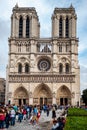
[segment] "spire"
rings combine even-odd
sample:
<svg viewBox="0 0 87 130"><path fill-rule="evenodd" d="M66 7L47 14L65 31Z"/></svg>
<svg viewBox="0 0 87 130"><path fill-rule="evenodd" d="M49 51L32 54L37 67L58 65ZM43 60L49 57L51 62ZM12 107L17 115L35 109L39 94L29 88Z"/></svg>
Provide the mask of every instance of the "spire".
<svg viewBox="0 0 87 130"><path fill-rule="evenodd" d="M74 8L71 2L70 8Z"/></svg>
<svg viewBox="0 0 87 130"><path fill-rule="evenodd" d="M15 8L18 8L18 3L16 3Z"/></svg>

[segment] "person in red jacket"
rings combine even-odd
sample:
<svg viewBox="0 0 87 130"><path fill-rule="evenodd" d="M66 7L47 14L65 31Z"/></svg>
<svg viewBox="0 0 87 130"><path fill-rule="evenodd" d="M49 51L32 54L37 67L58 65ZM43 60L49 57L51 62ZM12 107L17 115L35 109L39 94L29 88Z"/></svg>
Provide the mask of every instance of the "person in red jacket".
<svg viewBox="0 0 87 130"><path fill-rule="evenodd" d="M1 108L0 110L0 129L3 129L4 127L5 115L3 111L2 110Z"/></svg>
<svg viewBox="0 0 87 130"><path fill-rule="evenodd" d="M27 112L26 109L23 109L23 119L26 120L26 116Z"/></svg>
<svg viewBox="0 0 87 130"><path fill-rule="evenodd" d="M37 114L37 124L39 122L40 114L41 116L40 109Z"/></svg>

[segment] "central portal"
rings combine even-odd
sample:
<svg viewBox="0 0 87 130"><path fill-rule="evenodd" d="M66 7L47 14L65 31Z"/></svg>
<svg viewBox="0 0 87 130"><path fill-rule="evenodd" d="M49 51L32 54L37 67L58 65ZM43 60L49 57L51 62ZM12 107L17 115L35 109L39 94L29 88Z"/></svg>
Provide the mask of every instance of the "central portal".
<svg viewBox="0 0 87 130"><path fill-rule="evenodd" d="M47 105L48 104L52 104L52 93L49 87L45 84L41 84L37 87L36 88L33 95L34 95L33 102L33 104L37 104L41 105L46 104Z"/></svg>

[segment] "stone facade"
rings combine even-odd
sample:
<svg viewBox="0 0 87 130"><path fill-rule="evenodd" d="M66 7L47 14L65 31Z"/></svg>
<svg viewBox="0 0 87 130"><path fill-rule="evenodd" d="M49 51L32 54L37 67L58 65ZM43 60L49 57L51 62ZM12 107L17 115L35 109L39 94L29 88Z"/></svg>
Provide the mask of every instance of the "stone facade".
<svg viewBox="0 0 87 130"><path fill-rule="evenodd" d="M9 43L9 59L7 69L6 90L6 103L14 103L18 105L29 103L30 104L53 104L64 105L68 104L75 105L79 105L80 101L80 68L78 62L78 39L76 36L76 25L77 17L75 11L75 10L72 5L68 8L55 8L52 17L52 36L49 38L40 38L40 26L39 19L36 12L35 8L30 8L18 7L18 5L17 5L13 8L13 12L11 18L11 35L8 41Z"/></svg>
<svg viewBox="0 0 87 130"><path fill-rule="evenodd" d="M4 104L5 102L5 92L6 84L6 80L4 78L0 78L0 104Z"/></svg>

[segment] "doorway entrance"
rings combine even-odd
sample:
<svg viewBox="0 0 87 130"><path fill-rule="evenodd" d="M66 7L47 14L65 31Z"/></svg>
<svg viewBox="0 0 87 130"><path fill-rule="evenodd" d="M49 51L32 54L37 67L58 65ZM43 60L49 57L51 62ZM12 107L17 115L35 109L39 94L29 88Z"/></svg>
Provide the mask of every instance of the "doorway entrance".
<svg viewBox="0 0 87 130"><path fill-rule="evenodd" d="M47 98L41 97L40 100L40 105L44 105L43 104L47 105L48 103Z"/></svg>
<svg viewBox="0 0 87 130"><path fill-rule="evenodd" d="M65 86L61 86L58 90L57 97L57 104L62 105L66 105L71 104L71 93L69 89L67 89L69 88Z"/></svg>
<svg viewBox="0 0 87 130"><path fill-rule="evenodd" d="M28 94L25 88L21 87L17 89L16 90L14 94L14 103L17 105L24 105L28 103L29 103L29 101Z"/></svg>
<svg viewBox="0 0 87 130"><path fill-rule="evenodd" d="M33 96L34 94L33 103L33 105L34 103L35 105L37 100L37 104L41 105L47 104L45 105L50 104L52 104L52 93L49 87L45 84L41 84L35 88L34 92Z"/></svg>
<svg viewBox="0 0 87 130"><path fill-rule="evenodd" d="M60 105L67 105L68 103L68 98L60 98Z"/></svg>
<svg viewBox="0 0 87 130"><path fill-rule="evenodd" d="M26 103L26 99L18 99L19 104L18 102L18 104L21 105L25 105Z"/></svg>

